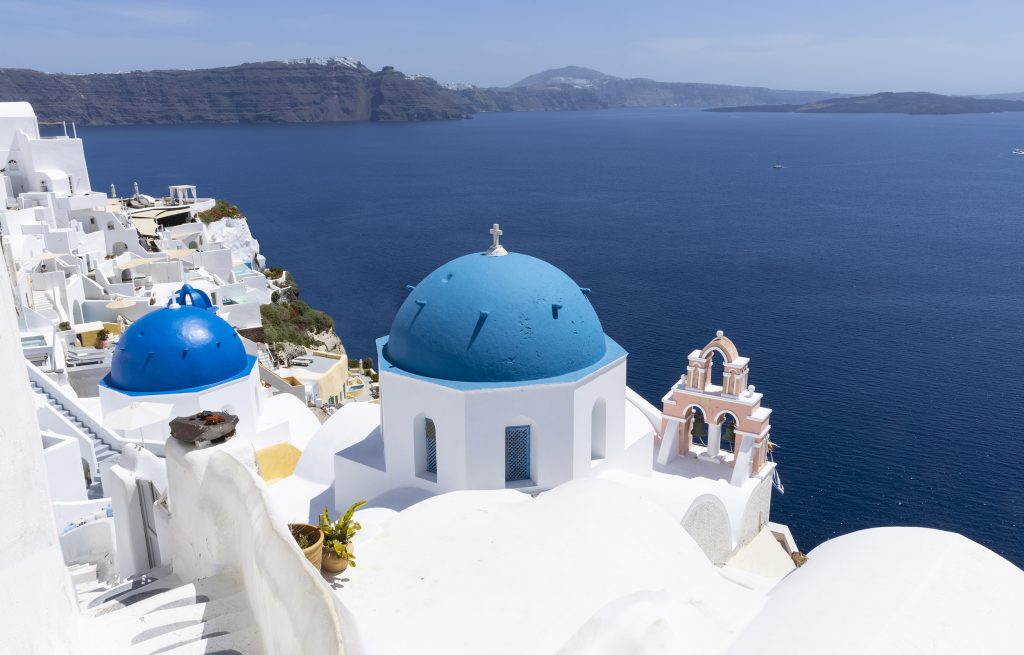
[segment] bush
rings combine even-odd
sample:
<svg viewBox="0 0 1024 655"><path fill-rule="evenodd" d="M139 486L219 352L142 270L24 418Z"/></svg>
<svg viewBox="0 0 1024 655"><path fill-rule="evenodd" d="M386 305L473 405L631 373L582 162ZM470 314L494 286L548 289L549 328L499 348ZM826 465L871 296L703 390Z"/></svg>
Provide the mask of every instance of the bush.
<svg viewBox="0 0 1024 655"><path fill-rule="evenodd" d="M229 203L225 200L216 198L214 207L209 210L199 213L198 216L201 221L208 224L226 218L235 218L243 216L238 207Z"/></svg>
<svg viewBox="0 0 1024 655"><path fill-rule="evenodd" d="M284 286L288 287L288 293L290 293L293 298L298 298L300 295L300 290L291 274L286 272L284 282Z"/></svg>
<svg viewBox="0 0 1024 655"><path fill-rule="evenodd" d="M265 341L270 344L286 342L312 347L323 345L318 341L312 338L312 334L325 332L334 329L334 320L325 313L314 309L304 302L296 300L291 302L262 305L260 309L263 323Z"/></svg>
<svg viewBox="0 0 1024 655"><path fill-rule="evenodd" d="M58 330L61 331L66 331L71 330L71 324L67 321L63 321L58 324Z"/></svg>
<svg viewBox="0 0 1024 655"><path fill-rule="evenodd" d="M362 360L361 364L364 370L371 370L373 366L373 361L371 357L367 357Z"/></svg>

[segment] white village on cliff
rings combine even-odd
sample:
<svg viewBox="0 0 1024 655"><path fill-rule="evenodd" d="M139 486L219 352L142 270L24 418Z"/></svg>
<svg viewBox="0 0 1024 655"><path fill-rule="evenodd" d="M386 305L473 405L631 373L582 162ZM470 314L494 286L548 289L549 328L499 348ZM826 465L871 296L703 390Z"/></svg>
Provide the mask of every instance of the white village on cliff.
<svg viewBox="0 0 1024 655"><path fill-rule="evenodd" d="M773 488L781 493L786 464L773 457L770 401L756 388L757 368L717 325L707 325L708 342L679 346L677 380L666 380L664 397L645 400L627 386L628 353L603 328L584 287L553 265L516 250L514 227L485 224L465 237L468 253L438 267L413 286L377 345L376 362L349 360L329 325L312 323L298 344L281 337L266 317L307 311L288 272L267 264L243 217L189 185L172 186L165 196L95 191L73 124L44 137L31 105L0 102L0 289L0 398L0 492L8 509L1 539L4 653L478 654L485 653L1015 653L1023 648L1016 624L1024 572L993 552L955 533L912 527L885 527L842 535L803 554L798 535L770 519ZM820 457L840 457L856 444L822 444ZM878 457L914 457L911 446Z"/></svg>

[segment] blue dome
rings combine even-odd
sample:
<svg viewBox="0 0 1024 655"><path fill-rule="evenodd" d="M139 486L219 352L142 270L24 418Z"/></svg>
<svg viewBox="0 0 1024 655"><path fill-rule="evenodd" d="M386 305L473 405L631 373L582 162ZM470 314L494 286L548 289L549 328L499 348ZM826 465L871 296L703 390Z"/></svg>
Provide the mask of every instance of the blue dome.
<svg viewBox="0 0 1024 655"><path fill-rule="evenodd" d="M439 379L472 382L514 382L554 377L581 370L599 361L606 353L606 340L599 318L581 288L559 269L535 257L512 253L504 256L487 256L482 253L462 256L436 269L414 288L397 312L383 353L391 364L411 373Z"/></svg>
<svg viewBox="0 0 1024 655"><path fill-rule="evenodd" d="M249 370L251 358L246 354L240 338L232 326L212 312L198 304L167 307L153 311L132 324L121 337L113 355L110 372L104 381L109 387L130 392L159 392L180 391L217 384L239 376Z"/></svg>

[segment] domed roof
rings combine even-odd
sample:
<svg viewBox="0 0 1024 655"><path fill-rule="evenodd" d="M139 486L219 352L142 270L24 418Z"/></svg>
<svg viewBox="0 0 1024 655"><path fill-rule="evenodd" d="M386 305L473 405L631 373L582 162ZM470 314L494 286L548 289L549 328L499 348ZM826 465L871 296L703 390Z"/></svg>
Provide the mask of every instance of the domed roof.
<svg viewBox="0 0 1024 655"><path fill-rule="evenodd" d="M250 363L239 336L233 327L200 302L195 305L172 305L149 313L130 326L121 337L113 355L110 372L104 382L112 388L132 392L161 392L178 391L217 384L238 376L249 369ZM177 295L193 298L192 293L203 293L184 289Z"/></svg>
<svg viewBox="0 0 1024 655"><path fill-rule="evenodd" d="M606 339L599 318L581 288L559 269L537 258L515 253L494 256L478 253L457 258L439 267L415 286L395 316L384 352L390 363L406 371L427 377L468 382L504 382L525 381L559 376L592 366L606 354Z"/></svg>

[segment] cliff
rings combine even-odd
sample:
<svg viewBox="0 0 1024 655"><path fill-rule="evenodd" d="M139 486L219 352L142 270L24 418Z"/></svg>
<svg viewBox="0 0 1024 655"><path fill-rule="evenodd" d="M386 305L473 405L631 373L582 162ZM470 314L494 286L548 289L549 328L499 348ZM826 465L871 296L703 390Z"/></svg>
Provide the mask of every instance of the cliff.
<svg viewBox="0 0 1024 655"><path fill-rule="evenodd" d="M389 67L375 73L357 61L333 59L251 63L231 67L195 70L173 70L77 75L44 73L22 69L0 69L0 100L25 100L32 103L41 121L65 120L88 124L259 123L284 122L401 121L463 118L465 111L458 98L429 78L411 78Z"/></svg>

